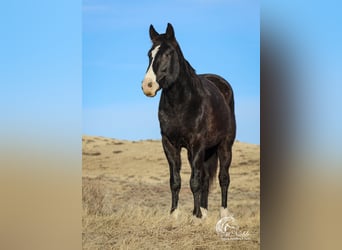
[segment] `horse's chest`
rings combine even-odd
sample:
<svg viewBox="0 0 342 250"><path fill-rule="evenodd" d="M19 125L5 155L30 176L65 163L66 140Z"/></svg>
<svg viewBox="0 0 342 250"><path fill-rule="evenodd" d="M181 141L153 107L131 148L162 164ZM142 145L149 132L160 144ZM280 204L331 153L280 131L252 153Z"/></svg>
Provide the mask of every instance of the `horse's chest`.
<svg viewBox="0 0 342 250"><path fill-rule="evenodd" d="M201 122L198 118L198 115L191 111L187 112L164 110L159 110L159 118L160 126L162 134L167 135L173 138L180 138L183 140L191 139L190 138L193 133L197 129Z"/></svg>

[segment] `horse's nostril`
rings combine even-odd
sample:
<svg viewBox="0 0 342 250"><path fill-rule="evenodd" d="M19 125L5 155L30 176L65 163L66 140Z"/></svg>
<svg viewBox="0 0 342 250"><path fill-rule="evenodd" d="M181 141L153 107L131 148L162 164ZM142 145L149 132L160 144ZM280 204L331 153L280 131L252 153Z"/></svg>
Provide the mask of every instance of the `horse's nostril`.
<svg viewBox="0 0 342 250"><path fill-rule="evenodd" d="M152 82L150 82L146 85L150 88L152 88Z"/></svg>

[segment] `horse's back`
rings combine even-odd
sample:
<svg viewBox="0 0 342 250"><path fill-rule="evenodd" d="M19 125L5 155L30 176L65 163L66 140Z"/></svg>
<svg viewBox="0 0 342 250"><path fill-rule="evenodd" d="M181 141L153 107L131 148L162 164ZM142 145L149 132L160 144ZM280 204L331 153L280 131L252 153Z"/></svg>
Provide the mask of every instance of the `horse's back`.
<svg viewBox="0 0 342 250"><path fill-rule="evenodd" d="M232 113L234 114L234 101L233 90L230 84L225 79L218 75L214 74L200 74L199 77L203 79L204 78L208 80L216 86L223 95L224 96L227 103L230 107Z"/></svg>

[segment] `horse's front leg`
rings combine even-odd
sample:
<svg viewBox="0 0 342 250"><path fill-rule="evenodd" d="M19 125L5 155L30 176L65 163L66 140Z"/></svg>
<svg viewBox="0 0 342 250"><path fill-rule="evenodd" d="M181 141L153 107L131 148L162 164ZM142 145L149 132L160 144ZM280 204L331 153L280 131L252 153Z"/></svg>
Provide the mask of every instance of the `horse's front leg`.
<svg viewBox="0 0 342 250"><path fill-rule="evenodd" d="M176 147L164 136L163 135L162 140L163 148L167 159L169 164L170 174L170 187L172 195L172 202L171 209L170 213L175 215L177 218L177 209L178 205L179 193L181 186L181 179L180 174L181 164L180 151L181 149Z"/></svg>
<svg viewBox="0 0 342 250"><path fill-rule="evenodd" d="M192 171L191 172L190 184L191 190L193 194L194 200L194 206L193 215L194 215L198 218L202 218L202 213L200 207L201 202L202 184L203 186L202 179L204 160L205 151L199 148L193 148L190 153L188 151L188 156L191 166Z"/></svg>

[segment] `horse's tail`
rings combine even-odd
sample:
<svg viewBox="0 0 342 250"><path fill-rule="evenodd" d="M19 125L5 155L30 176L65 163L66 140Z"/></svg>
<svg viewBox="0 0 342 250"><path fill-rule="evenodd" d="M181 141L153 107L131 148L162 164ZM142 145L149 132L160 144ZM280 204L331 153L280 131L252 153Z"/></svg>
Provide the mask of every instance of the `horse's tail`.
<svg viewBox="0 0 342 250"><path fill-rule="evenodd" d="M208 171L209 177L209 187L211 187L214 180L216 176L218 166L218 162L217 147L210 149L206 152L206 158L204 162L206 171Z"/></svg>
<svg viewBox="0 0 342 250"><path fill-rule="evenodd" d="M212 185L212 184L214 181L216 177L216 174L218 166L218 157L216 152L215 151L213 158L215 159L211 160L214 162L210 165L209 166L209 189Z"/></svg>
<svg viewBox="0 0 342 250"><path fill-rule="evenodd" d="M234 97L232 88L230 88L231 90L231 94L229 102L229 106L231 110L231 111L235 118L235 110Z"/></svg>

